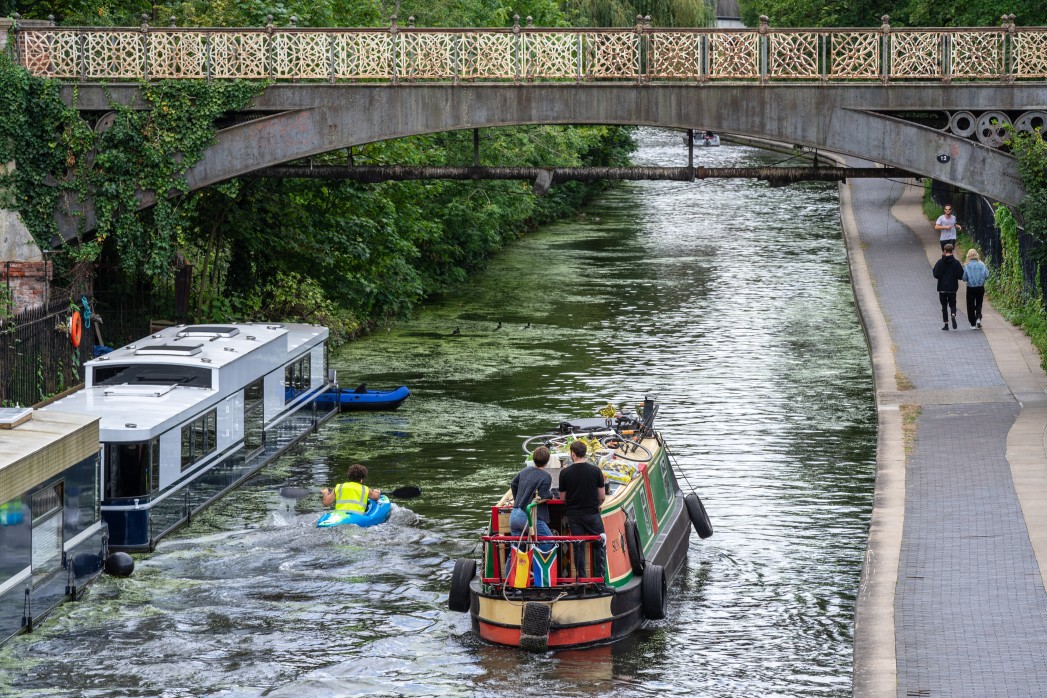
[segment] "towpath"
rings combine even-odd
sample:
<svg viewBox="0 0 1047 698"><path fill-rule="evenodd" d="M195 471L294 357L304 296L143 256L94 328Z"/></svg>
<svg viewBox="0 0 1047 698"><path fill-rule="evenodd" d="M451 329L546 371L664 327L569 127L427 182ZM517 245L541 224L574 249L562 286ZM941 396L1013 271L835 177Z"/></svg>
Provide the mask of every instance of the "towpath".
<svg viewBox="0 0 1047 698"><path fill-rule="evenodd" d="M1032 343L989 306L984 311L983 331L969 329L962 286L959 296L958 331L943 331L931 265L941 254L933 227L922 214L922 187L869 179L841 187L841 207L856 297L871 348L879 423L876 490L870 536L856 610L854 696L1046 696L1047 688L1047 381Z"/></svg>

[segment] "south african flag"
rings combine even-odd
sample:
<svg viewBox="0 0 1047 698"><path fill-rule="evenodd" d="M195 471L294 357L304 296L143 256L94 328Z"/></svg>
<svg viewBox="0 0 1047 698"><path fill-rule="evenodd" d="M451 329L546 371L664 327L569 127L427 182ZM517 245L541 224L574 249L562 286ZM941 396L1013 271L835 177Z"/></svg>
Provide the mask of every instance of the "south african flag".
<svg viewBox="0 0 1047 698"><path fill-rule="evenodd" d="M532 552L532 569L535 587L551 587L557 585L557 550L555 547L547 552L543 552L536 547Z"/></svg>

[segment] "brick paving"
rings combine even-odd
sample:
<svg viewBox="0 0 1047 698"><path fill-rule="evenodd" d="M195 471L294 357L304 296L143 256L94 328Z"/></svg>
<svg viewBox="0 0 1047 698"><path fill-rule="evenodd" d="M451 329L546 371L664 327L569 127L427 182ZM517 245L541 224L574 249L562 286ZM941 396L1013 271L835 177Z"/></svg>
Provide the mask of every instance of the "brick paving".
<svg viewBox="0 0 1047 698"><path fill-rule="evenodd" d="M852 208L879 306L887 322L897 371L914 389L878 393L878 402L919 404L914 443L905 460L904 521L894 600L895 654L898 696L1047 696L1047 595L1007 459L1007 437L1022 408L1009 389L984 332L969 330L960 293L957 331L941 331L940 308L923 241L936 238L931 224L915 233L888 213L905 189L900 183L867 180L851 185Z"/></svg>

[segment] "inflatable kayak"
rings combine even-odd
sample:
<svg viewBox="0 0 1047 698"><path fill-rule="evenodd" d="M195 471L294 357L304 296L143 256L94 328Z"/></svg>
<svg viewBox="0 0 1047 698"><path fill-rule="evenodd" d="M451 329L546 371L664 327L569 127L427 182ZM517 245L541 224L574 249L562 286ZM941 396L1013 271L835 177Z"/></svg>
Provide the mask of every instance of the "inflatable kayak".
<svg viewBox="0 0 1047 698"><path fill-rule="evenodd" d="M316 523L317 527L330 527L350 524L365 527L381 524L388 520L391 512L391 503L387 496L383 495L377 500L370 500L366 511L362 513L357 512L337 511L324 512Z"/></svg>
<svg viewBox="0 0 1047 698"><path fill-rule="evenodd" d="M399 407L410 395L409 389L405 386L400 386L392 390L383 391L379 390L367 390L364 385L356 389L341 388L329 391L318 396L314 402L319 406L332 408L336 405L343 411L376 410L393 410Z"/></svg>

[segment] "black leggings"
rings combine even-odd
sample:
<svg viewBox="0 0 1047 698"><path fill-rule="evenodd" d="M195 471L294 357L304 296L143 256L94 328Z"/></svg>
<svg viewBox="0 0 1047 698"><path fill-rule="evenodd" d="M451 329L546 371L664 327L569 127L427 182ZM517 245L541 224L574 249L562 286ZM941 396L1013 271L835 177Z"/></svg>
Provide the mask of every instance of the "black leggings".
<svg viewBox="0 0 1047 698"><path fill-rule="evenodd" d="M939 292L939 298L942 310L943 322L948 322L949 318L948 311L951 311L951 315L955 315L957 310L957 292Z"/></svg>

